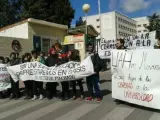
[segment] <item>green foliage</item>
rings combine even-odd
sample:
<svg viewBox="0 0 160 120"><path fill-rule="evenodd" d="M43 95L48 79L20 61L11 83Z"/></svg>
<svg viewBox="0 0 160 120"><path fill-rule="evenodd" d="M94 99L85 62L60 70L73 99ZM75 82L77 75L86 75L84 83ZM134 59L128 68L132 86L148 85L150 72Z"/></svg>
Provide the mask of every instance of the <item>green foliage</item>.
<svg viewBox="0 0 160 120"><path fill-rule="evenodd" d="M160 38L160 15L159 15L156 13L155 12L152 16L148 16L149 22L149 26L145 27L150 31L156 31L156 35L159 40Z"/></svg>
<svg viewBox="0 0 160 120"><path fill-rule="evenodd" d="M79 20L76 21L76 27L86 25L86 24L85 20L84 22L81 16L79 19Z"/></svg>
<svg viewBox="0 0 160 120"><path fill-rule="evenodd" d="M0 12L1 10L0 15L4 17L1 17L0 20L0 25L2 26L14 23L18 21L26 19L31 18L39 19L51 22L53 22L70 26L71 22L74 17L75 10L73 9L69 0L0 0Z"/></svg>

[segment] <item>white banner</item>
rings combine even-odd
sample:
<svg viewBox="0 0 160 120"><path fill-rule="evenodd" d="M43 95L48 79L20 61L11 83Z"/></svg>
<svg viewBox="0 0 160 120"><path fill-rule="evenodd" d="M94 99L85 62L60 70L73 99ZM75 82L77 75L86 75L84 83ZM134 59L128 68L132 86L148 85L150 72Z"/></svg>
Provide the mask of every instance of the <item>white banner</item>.
<svg viewBox="0 0 160 120"><path fill-rule="evenodd" d="M116 41L114 40L108 40L102 39L101 41L100 39L100 44L98 48L98 53L101 59L103 59L110 58L111 54L111 50L114 49L116 49Z"/></svg>
<svg viewBox="0 0 160 120"><path fill-rule="evenodd" d="M155 36L156 38L156 33L154 30L153 32L145 33L140 34L136 36L132 36L125 38L125 45L127 48L128 49L145 49L148 48L146 49L150 48L153 49L156 42ZM111 56L111 50L116 48L116 40L108 40L102 39L100 42L100 44L98 48L98 53L101 59L103 59L110 58Z"/></svg>
<svg viewBox="0 0 160 120"><path fill-rule="evenodd" d="M153 50L149 49L147 50L127 50L129 51L121 50L113 50L112 53L111 58L112 76L112 96L113 98L132 103L152 108L160 109L160 102L159 104L160 98L160 63L159 58L160 60L159 54L160 56L160 50Z"/></svg>
<svg viewBox="0 0 160 120"><path fill-rule="evenodd" d="M8 72L5 64L0 64L0 91L7 90L5 89L11 88L10 79L10 74Z"/></svg>
<svg viewBox="0 0 160 120"><path fill-rule="evenodd" d="M156 42L156 32L154 31L152 32L139 34L136 36L131 36L125 39L125 45L127 48L128 49L143 49L148 48L146 49L150 48L153 49Z"/></svg>
<svg viewBox="0 0 160 120"><path fill-rule="evenodd" d="M21 81L31 80L47 82L54 82L67 81L79 79L83 78L90 75L94 74L94 71L92 62L90 56L80 63L81 62L74 62L72 61L61 65L57 67L48 67L38 62L30 62L14 66L7 67L8 71L14 80L14 81L23 80Z"/></svg>

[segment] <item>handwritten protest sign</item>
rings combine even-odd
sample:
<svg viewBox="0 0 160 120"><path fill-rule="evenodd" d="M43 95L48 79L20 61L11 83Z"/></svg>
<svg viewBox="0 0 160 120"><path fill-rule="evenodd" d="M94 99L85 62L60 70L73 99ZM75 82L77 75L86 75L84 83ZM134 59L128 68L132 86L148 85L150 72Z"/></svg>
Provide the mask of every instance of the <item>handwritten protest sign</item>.
<svg viewBox="0 0 160 120"><path fill-rule="evenodd" d="M103 39L99 41L101 42L100 43L98 49L98 53L101 59L110 58L111 52L111 50L116 48L116 44L115 40L107 40Z"/></svg>
<svg viewBox="0 0 160 120"><path fill-rule="evenodd" d="M14 80L14 81L23 80L21 81L31 80L47 82L54 82L67 81L80 79L93 74L94 72L93 66L90 56L80 63L81 62L74 62L72 61L65 64L63 64L57 67L48 67L38 62L31 62L18 65L14 66L7 67L8 71Z"/></svg>
<svg viewBox="0 0 160 120"><path fill-rule="evenodd" d="M11 88L10 79L10 74L8 72L5 64L0 64L0 91L7 90L5 89Z"/></svg>
<svg viewBox="0 0 160 120"><path fill-rule="evenodd" d="M139 34L135 36L132 36L125 38L125 45L127 48L128 49L139 49L142 48L140 49L148 48L146 49L151 48L153 49L156 42L156 32L154 31L152 32Z"/></svg>
<svg viewBox="0 0 160 120"><path fill-rule="evenodd" d="M125 42L125 47L126 45L127 49L144 49L148 48L146 49L150 48L153 49L156 42L156 32L154 31L152 32L139 34L135 36L132 36L124 38ZM112 49L116 49L116 40L108 40L102 39L100 42L100 44L98 48L98 53L101 59L103 59L110 58L111 56L111 51Z"/></svg>
<svg viewBox="0 0 160 120"><path fill-rule="evenodd" d="M128 51L122 50L113 50L112 53L111 58L112 78L112 97L116 99L118 99L132 103L152 108L160 109L160 103L159 105L160 97L160 69L160 65L159 58L160 50L153 50L149 49L147 50L143 49L145 50L126 50Z"/></svg>

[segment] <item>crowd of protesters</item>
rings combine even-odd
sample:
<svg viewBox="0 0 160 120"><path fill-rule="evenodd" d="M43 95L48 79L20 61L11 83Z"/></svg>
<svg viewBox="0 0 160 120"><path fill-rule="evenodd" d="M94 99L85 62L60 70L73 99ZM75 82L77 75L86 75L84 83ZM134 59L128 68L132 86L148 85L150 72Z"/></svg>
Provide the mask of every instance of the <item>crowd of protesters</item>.
<svg viewBox="0 0 160 120"><path fill-rule="evenodd" d="M101 102L103 96L100 89L100 78L99 73L102 69L102 63L98 53L96 53L92 44L88 44L87 46L87 50L86 57L91 55L91 59L93 63L94 67L95 74L91 75L86 78L86 82L88 90L88 96L84 94L83 83L83 79L76 80L72 81L66 81L60 82L62 89L60 96L61 97L58 97L57 88L58 84L60 83L53 82L49 82L45 84L43 82L37 81L27 80L29 81L24 81L25 89L25 98L23 99L30 99L34 100L38 99L42 99L45 97L49 100L57 98L60 98L61 100L65 100L72 99L74 100L78 98L81 100L85 99L87 101L92 101L95 97L97 100L97 102ZM20 58L18 53L13 52L10 54L10 58L6 57L7 58L0 57L0 63L3 64L7 64L8 66L12 66L23 63L28 62L32 62L37 61L49 67L54 66L58 66L67 62L72 61L80 62L80 55L79 50L74 50L67 52L66 52L62 49L62 45L58 43L55 43L50 49L46 58L45 53L41 52L40 53L34 50L30 53L26 53ZM11 84L11 91L6 93L9 94L10 101L12 99L19 99L21 96L19 88L19 81L15 83L11 76L10 78ZM1 99L6 97L6 94L3 90L1 93L0 91L0 95ZM78 96L76 87L78 84L80 91L80 96ZM45 92L46 94L43 93Z"/></svg>

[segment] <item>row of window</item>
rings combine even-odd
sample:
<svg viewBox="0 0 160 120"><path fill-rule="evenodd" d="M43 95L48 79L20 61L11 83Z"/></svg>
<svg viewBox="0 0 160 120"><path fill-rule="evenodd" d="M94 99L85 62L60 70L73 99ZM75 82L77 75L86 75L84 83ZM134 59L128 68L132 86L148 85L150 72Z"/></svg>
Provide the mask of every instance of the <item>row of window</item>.
<svg viewBox="0 0 160 120"><path fill-rule="evenodd" d="M136 27L136 24L130 22L119 17L118 16L118 21L121 22L122 22L131 26Z"/></svg>
<svg viewBox="0 0 160 120"><path fill-rule="evenodd" d="M139 30L138 33L145 32L149 32L146 30L142 30L144 31Z"/></svg>
<svg viewBox="0 0 160 120"><path fill-rule="evenodd" d="M136 25L139 27L144 26L142 27L147 27L147 24L142 24L144 25Z"/></svg>
<svg viewBox="0 0 160 120"><path fill-rule="evenodd" d="M119 24L119 28L129 31L133 33L137 33L135 32L137 31L132 29Z"/></svg>
<svg viewBox="0 0 160 120"><path fill-rule="evenodd" d="M119 35L122 36L126 37L131 36L133 35L122 32L119 31Z"/></svg>

